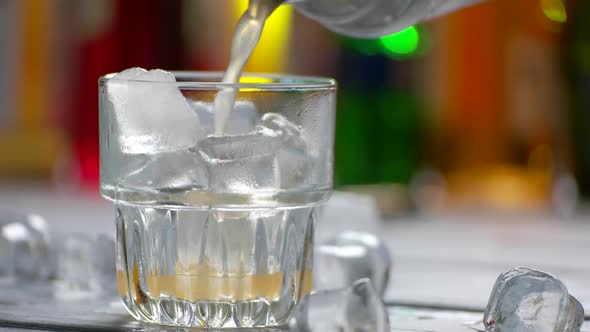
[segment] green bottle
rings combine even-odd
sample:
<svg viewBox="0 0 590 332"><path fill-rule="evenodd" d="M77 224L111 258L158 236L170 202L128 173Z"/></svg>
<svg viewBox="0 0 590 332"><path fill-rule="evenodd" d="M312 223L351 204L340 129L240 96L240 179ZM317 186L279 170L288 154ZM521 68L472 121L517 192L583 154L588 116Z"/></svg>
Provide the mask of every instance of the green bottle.
<svg viewBox="0 0 590 332"><path fill-rule="evenodd" d="M569 83L571 122L573 145L575 153L574 167L581 194L586 198L590 197L590 1L586 0L568 1L568 18L565 42L565 57L567 74Z"/></svg>

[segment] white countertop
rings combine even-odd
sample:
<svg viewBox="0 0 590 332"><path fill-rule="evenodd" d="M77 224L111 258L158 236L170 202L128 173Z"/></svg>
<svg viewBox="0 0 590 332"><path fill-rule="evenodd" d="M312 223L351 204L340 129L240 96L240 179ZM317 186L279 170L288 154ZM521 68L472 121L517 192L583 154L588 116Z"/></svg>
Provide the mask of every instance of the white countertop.
<svg viewBox="0 0 590 332"><path fill-rule="evenodd" d="M503 271L519 265L540 269L553 274L562 279L572 294L584 304L586 312L590 313L590 226L590 215L580 215L564 220L547 215L499 216L498 217L473 215L406 217L384 222L380 234L392 251L394 260L391 283L386 295L386 302L440 307L481 310L485 306L495 279ZM114 235L114 223L112 205L97 195L72 191L54 191L42 186L5 185L0 185L0 210L8 210L38 213L46 218L55 232L104 233Z"/></svg>

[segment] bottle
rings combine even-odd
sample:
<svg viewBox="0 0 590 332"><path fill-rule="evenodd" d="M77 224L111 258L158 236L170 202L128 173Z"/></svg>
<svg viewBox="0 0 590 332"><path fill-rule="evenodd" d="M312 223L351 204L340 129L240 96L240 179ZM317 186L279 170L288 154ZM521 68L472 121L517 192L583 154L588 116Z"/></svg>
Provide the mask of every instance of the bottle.
<svg viewBox="0 0 590 332"><path fill-rule="evenodd" d="M568 14L563 47L566 73L568 81L568 89L570 100L569 106L570 112L571 137L574 145L574 167L580 192L584 198L590 198L590 155L587 150L590 143L590 91L590 34L590 2L586 0L567 1L567 10Z"/></svg>
<svg viewBox="0 0 590 332"><path fill-rule="evenodd" d="M321 23L329 29L340 34L360 38L374 38L398 32L416 23L482 1L480 0L342 0L338 1L330 0L291 0L290 3L294 4L302 14Z"/></svg>

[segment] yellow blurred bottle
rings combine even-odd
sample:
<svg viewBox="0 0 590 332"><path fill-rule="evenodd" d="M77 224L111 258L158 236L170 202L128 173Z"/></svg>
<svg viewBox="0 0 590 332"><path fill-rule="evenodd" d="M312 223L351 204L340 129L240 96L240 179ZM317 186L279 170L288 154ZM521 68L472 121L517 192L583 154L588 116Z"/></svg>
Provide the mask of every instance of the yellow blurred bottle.
<svg viewBox="0 0 590 332"><path fill-rule="evenodd" d="M52 1L20 0L8 0L4 6L0 7L0 33L7 44L2 47L3 54L0 58L0 66L2 73L0 97L0 177L49 177L52 171L62 146L63 136L52 116L55 103L53 72L53 51L55 47L55 22L56 4Z"/></svg>

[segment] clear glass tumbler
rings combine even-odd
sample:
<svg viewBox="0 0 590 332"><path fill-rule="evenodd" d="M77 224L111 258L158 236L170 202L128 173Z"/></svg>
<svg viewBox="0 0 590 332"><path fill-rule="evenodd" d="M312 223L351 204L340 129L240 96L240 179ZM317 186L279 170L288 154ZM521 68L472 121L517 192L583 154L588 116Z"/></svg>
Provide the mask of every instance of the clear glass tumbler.
<svg viewBox="0 0 590 332"><path fill-rule="evenodd" d="M317 207L328 199L331 191L336 86L332 79L267 75L246 75L238 86L220 83L222 73L190 72L175 72L169 81L124 78L134 75L107 75L99 80L100 104L100 149L101 193L115 205L117 231L117 275L119 292L128 310L136 319L146 322L185 327L260 327L285 325L303 296L311 291L314 221L317 217ZM237 101L221 136L214 135L214 101L219 90L239 89ZM155 71L154 76L169 74Z"/></svg>

